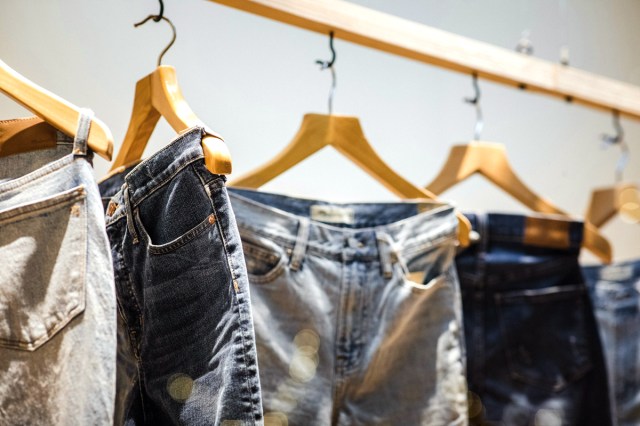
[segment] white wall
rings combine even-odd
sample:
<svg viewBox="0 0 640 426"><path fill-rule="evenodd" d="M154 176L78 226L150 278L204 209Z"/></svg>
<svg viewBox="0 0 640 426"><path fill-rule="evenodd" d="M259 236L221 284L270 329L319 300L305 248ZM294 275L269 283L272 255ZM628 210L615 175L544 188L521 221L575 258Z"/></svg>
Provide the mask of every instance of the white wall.
<svg viewBox="0 0 640 426"><path fill-rule="evenodd" d="M330 72L320 72L314 60L328 57L328 38L201 0L166 0L166 14L178 27L178 40L163 62L176 66L183 91L191 106L206 123L224 135L233 154L235 174L243 173L269 159L292 138L305 112L325 112ZM2 0L0 8L0 58L24 75L75 104L90 107L109 125L116 139L116 152L127 128L135 82L154 69L157 55L171 35L167 24L150 22L135 30L132 24L159 9L155 0L95 0ZM451 143L472 137L475 110L461 101L472 93L471 78L336 40L338 84L334 112L359 116L371 142L387 162L416 184L426 184L442 164ZM640 3L636 0L475 1L467 0L356 0L360 4L503 47L514 48L523 29L530 28L536 56L556 62L561 44L570 44L572 66L640 85ZM583 214L592 187L611 184L618 152L614 147L603 151L598 135L612 130L610 115L481 81L485 126L483 139L505 142L513 165L530 186L576 215ZM322 152L264 188L268 190L342 201L393 199L391 194L334 152ZM515 211L527 211L478 177L445 194L464 209ZM640 257L640 227L616 219L603 229L614 245L617 259ZM632 156L625 178L640 182L640 122L623 121ZM151 154L174 137L171 130L163 121L155 132L145 153ZM20 106L0 96L0 118L28 115ZM98 158L95 165L96 177L108 171L108 162Z"/></svg>

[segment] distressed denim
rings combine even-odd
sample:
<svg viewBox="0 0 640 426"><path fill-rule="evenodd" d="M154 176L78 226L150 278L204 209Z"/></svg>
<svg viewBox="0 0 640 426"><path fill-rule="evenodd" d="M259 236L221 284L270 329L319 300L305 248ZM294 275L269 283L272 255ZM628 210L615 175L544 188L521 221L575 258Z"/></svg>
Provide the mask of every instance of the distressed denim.
<svg viewBox="0 0 640 426"><path fill-rule="evenodd" d="M457 222L453 209L447 205L424 202L376 204L336 204L231 188L230 197L238 223L248 269L257 340L266 425L466 425L467 413L460 295L453 261L455 253Z"/></svg>
<svg viewBox="0 0 640 426"><path fill-rule="evenodd" d="M92 153L87 150L86 139L90 124L90 114L85 111L80 121L75 141L51 128L52 147L0 158L0 425L113 425L116 366L116 306L113 269L100 199L91 164Z"/></svg>
<svg viewBox="0 0 640 426"><path fill-rule="evenodd" d="M639 310L640 296L640 259L606 266L588 266L583 268L592 299L603 345L605 349L614 424L621 426L635 426L640 424L640 314Z"/></svg>
<svg viewBox="0 0 640 426"><path fill-rule="evenodd" d="M260 385L247 275L236 223L227 195L224 176L211 174L206 168L201 144L203 128L194 127L179 136L163 149L133 168L124 178L124 184L111 200L107 210L107 233L111 242L120 319L118 408L115 422L130 425L263 425Z"/></svg>
<svg viewBox="0 0 640 426"><path fill-rule="evenodd" d="M462 292L464 325L467 353L467 375L470 391L470 423L476 425L550 425L603 426L611 424L606 370L594 315L578 259L583 229L582 223L563 219L556 216L530 216L501 214L469 215L473 228L480 234L480 241L458 254L456 261Z"/></svg>

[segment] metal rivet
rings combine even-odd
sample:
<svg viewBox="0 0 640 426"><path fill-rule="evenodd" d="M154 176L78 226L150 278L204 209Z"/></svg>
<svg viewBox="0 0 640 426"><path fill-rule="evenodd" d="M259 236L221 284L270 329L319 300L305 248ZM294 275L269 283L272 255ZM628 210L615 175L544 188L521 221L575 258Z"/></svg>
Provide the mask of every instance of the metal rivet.
<svg viewBox="0 0 640 426"><path fill-rule="evenodd" d="M78 204L74 204L71 208L71 215L75 217L78 217L80 213L80 208Z"/></svg>
<svg viewBox="0 0 640 426"><path fill-rule="evenodd" d="M215 220L215 216L212 214L211 214L208 219L208 220L210 224L214 224L216 219Z"/></svg>
<svg viewBox="0 0 640 426"><path fill-rule="evenodd" d="M107 215L109 216L113 215L116 210L118 206L116 202L115 204L113 201L110 201L108 205L107 211Z"/></svg>

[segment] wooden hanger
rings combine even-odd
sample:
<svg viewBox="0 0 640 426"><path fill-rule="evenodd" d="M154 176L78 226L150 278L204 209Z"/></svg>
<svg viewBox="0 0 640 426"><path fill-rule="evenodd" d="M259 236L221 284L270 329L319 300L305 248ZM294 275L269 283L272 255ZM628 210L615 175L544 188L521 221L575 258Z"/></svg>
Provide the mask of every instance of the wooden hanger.
<svg viewBox="0 0 640 426"><path fill-rule="evenodd" d="M156 22L163 20L169 24L173 33L172 39L159 56L157 69L137 82L132 113L127 131L122 145L114 163L111 168L112 171L142 158L143 152L160 117L164 117L173 129L179 133L195 126L202 126L207 134L202 139L202 146L207 169L215 174L230 174L232 170L232 162L228 148L222 137L209 129L194 113L184 98L177 80L175 68L171 66L161 65L162 58L176 40L176 29L172 22L163 15L164 5L160 0L160 14L149 16L133 26L137 27L152 19Z"/></svg>
<svg viewBox="0 0 640 426"><path fill-rule="evenodd" d="M505 148L502 144L475 140L467 144L453 146L443 167L435 179L425 187L435 194L439 195L455 185L475 174L479 174L535 212L555 214L567 216L567 213L553 205L550 201L533 192L516 174L508 160ZM585 230L583 246L607 263L613 258L610 244L598 231L596 227L585 221Z"/></svg>
<svg viewBox="0 0 640 426"><path fill-rule="evenodd" d="M187 103L178 84L175 69L171 66L161 65L153 72L137 82L134 99L133 109L129 125L123 143L111 168L112 170L140 159L154 129L162 115L176 132L182 132L194 126L204 126L207 133L202 140L202 146L205 158L205 164L208 170L215 174L231 174L232 164L230 153L222 137L209 130L195 114Z"/></svg>
<svg viewBox="0 0 640 426"><path fill-rule="evenodd" d="M629 157L629 148L624 138L625 134L620 121L620 115L618 111L614 110L612 115L614 128L616 133L613 135L606 134L602 135L602 139L606 144L619 146L621 153L615 171L615 178L616 184L610 187L597 188L592 191L585 219L596 227L600 228L617 214L621 213L630 219L634 223L640 223L640 187L634 183L623 183L623 172L627 165Z"/></svg>
<svg viewBox="0 0 640 426"><path fill-rule="evenodd" d="M0 60L0 91L35 114L55 128L71 137L75 136L80 113L80 109L74 105L28 80L12 69L7 64ZM113 138L109 129L102 121L93 117L88 139L88 145L94 152L107 160L111 160L113 149ZM23 152L35 149L34 145L26 144L18 148L16 143L12 148L12 152Z"/></svg>
<svg viewBox="0 0 640 426"><path fill-rule="evenodd" d="M621 213L629 217L633 223L640 223L640 187L634 183L620 183L610 187L598 188L593 190L589 202L587 211L584 219L599 229L603 226L612 218L616 215Z"/></svg>
<svg viewBox="0 0 640 426"><path fill-rule="evenodd" d="M422 198L437 199L432 193L416 186L399 175L384 162L375 151L364 135L360 122L357 117L319 114L305 114L300 129L288 146L269 162L246 174L232 181L229 185L256 189L312 155L324 147L331 146L377 180L392 192L403 198ZM469 233L471 228L468 219L458 213L459 225L459 236L460 244L466 247L469 243Z"/></svg>

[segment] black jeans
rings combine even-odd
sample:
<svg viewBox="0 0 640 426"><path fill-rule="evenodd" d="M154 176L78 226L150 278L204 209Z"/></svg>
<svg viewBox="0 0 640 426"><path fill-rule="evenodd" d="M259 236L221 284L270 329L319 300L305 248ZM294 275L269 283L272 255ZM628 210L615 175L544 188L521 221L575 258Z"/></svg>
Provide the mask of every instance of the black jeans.
<svg viewBox="0 0 640 426"><path fill-rule="evenodd" d="M588 293L578 261L578 256L582 238L582 223L542 217L533 218L519 215L490 214L486 215L468 215L474 228L481 234L480 242L468 248L457 256L456 262L462 291L464 323L468 365L467 371L470 393L470 425L498 424L503 425L610 425L611 421L606 370L596 324ZM544 235L548 241L543 244L532 235Z"/></svg>

